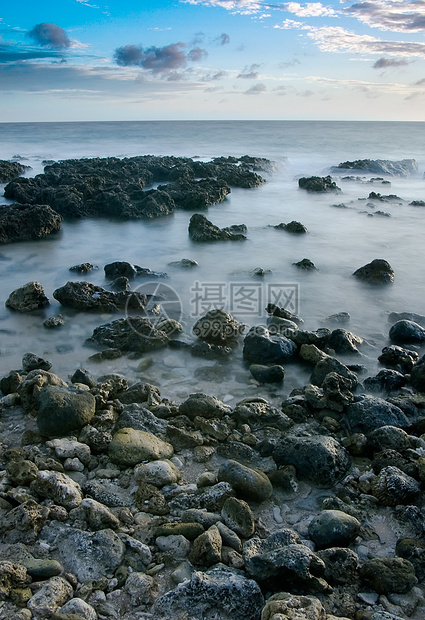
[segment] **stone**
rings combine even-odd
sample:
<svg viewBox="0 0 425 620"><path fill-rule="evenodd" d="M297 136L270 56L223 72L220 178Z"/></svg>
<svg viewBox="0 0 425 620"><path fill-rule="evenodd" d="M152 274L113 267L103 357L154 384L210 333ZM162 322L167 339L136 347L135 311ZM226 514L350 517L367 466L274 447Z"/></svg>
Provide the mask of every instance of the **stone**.
<svg viewBox="0 0 425 620"><path fill-rule="evenodd" d="M244 340L243 355L244 359L252 363L265 365L270 364L277 364L281 365L290 360L294 359L297 352L297 346L293 341L283 336L273 336L267 328L260 326L254 326L249 331Z"/></svg>
<svg viewBox="0 0 425 620"><path fill-rule="evenodd" d="M351 549L343 547L333 547L317 551L317 555L325 562L325 571L324 578L331 584L341 585L346 584L351 584L356 580L359 563L359 559L356 553Z"/></svg>
<svg viewBox="0 0 425 620"><path fill-rule="evenodd" d="M399 390L406 384L407 380L403 374L395 370L389 369L383 369L374 377L369 377L364 380L363 384L366 389L373 392L377 392L384 391L389 392Z"/></svg>
<svg viewBox="0 0 425 620"><path fill-rule="evenodd" d="M32 312L32 311L44 308L49 305L49 301L45 294L44 290L41 284L36 281L32 281L13 291L9 296L5 303L6 307L21 312Z"/></svg>
<svg viewBox="0 0 425 620"><path fill-rule="evenodd" d="M307 258L303 258L302 260L294 263L292 264L300 269L307 271L313 271L318 269L315 265L311 260Z"/></svg>
<svg viewBox="0 0 425 620"><path fill-rule="evenodd" d="M341 547L345 547L351 544L358 535L360 530L360 522L354 517L348 514L338 510L323 510L320 514L313 519L310 524L308 530L310 537L318 548Z"/></svg>
<svg viewBox="0 0 425 620"><path fill-rule="evenodd" d="M246 239L245 230L244 226L241 231L236 227L225 228L221 229L208 220L203 214L196 213L191 216L188 229L190 240L197 242L207 242L223 240L234 240L238 241Z"/></svg>
<svg viewBox="0 0 425 620"><path fill-rule="evenodd" d="M338 171L350 169L366 172L378 175L387 174L385 175L400 177L407 177L417 172L418 170L418 163L413 159L405 159L400 161L363 159L361 160L347 161L339 164L334 170Z"/></svg>
<svg viewBox="0 0 425 620"><path fill-rule="evenodd" d="M52 367L52 364L48 361L40 357L33 353L25 353L22 359L22 367L24 371L28 373L36 369L41 369L47 371Z"/></svg>
<svg viewBox="0 0 425 620"><path fill-rule="evenodd" d="M124 588L125 592L129 594L132 606L136 607L136 606L149 604L152 600L155 589L155 583L153 577L141 572L132 572L126 580Z"/></svg>
<svg viewBox="0 0 425 620"><path fill-rule="evenodd" d="M155 535L164 537L172 535L181 535L190 541L194 540L204 532L204 528L202 524L194 521L192 522L179 522L171 522L160 525L155 529ZM208 527L216 523L216 521L208 524ZM215 519L219 519L219 515L215 515Z"/></svg>
<svg viewBox="0 0 425 620"><path fill-rule="evenodd" d="M155 539L155 543L161 552L169 554L171 557L175 558L182 559L187 557L191 548L190 541L184 536L180 534L171 534L167 536L159 536Z"/></svg>
<svg viewBox="0 0 425 620"><path fill-rule="evenodd" d="M65 324L65 320L63 316L59 313L58 315L50 317L43 322L43 326L48 329L53 329L61 327Z"/></svg>
<svg viewBox="0 0 425 620"><path fill-rule="evenodd" d="M25 173L25 172L31 168L16 161L0 160L0 183L4 184Z"/></svg>
<svg viewBox="0 0 425 620"><path fill-rule="evenodd" d="M189 555L189 561L194 565L200 565L205 567L209 567L221 561L221 557L222 541L220 533L216 525L213 525L194 540L192 549Z"/></svg>
<svg viewBox="0 0 425 620"><path fill-rule="evenodd" d="M177 483L181 478L181 471L169 460L157 460L137 465L134 470L134 476L137 483L145 482L161 488L165 485Z"/></svg>
<svg viewBox="0 0 425 620"><path fill-rule="evenodd" d="M139 403L133 403L125 406L115 426L115 430L117 431L123 428L130 428L153 434L159 437L164 438L166 434L168 424L166 421L159 418L148 409ZM121 403L122 402L120 393L118 396Z"/></svg>
<svg viewBox="0 0 425 620"><path fill-rule="evenodd" d="M26 586L30 581L27 576L27 570L21 563L17 563L5 560L0 560L0 601L1 601L10 596L12 589Z"/></svg>
<svg viewBox="0 0 425 620"><path fill-rule="evenodd" d="M399 428L406 428L411 424L403 411L398 407L380 398L366 395L358 396L356 401L348 406L345 415L346 420L352 433L362 433L367 434L376 429L382 426L395 426Z"/></svg>
<svg viewBox="0 0 425 620"><path fill-rule="evenodd" d="M246 577L242 571L219 564L204 572L195 571L189 581L184 581L174 589L159 597L154 603L153 612L156 620L169 620L186 614L188 618L202 618L215 617L221 620L258 620L264 604L264 599L259 586L255 581Z"/></svg>
<svg viewBox="0 0 425 620"><path fill-rule="evenodd" d="M413 366L418 359L418 353L412 350L406 349L396 345L392 345L383 348L381 354L378 358L381 364L391 367L403 373L407 373L411 371Z"/></svg>
<svg viewBox="0 0 425 620"><path fill-rule="evenodd" d="M381 284L392 283L394 280L395 274L390 264L385 259L374 259L373 261L356 270L353 274L354 276L371 284Z"/></svg>
<svg viewBox="0 0 425 620"><path fill-rule="evenodd" d="M6 471L8 476L14 485L18 486L23 485L29 485L32 481L36 479L38 470L37 466L31 461L24 459L20 460L13 460L7 463L6 467Z"/></svg>
<svg viewBox="0 0 425 620"><path fill-rule="evenodd" d="M74 615L85 620L97 620L98 616L95 609L85 601L80 598L72 598L64 605L58 610L60 614L69 615Z"/></svg>
<svg viewBox="0 0 425 620"><path fill-rule="evenodd" d="M277 443L272 456L278 466L292 464L296 469L298 478L315 484L320 487L328 488L333 486L345 476L351 464L351 459L349 454L337 440L329 436L314 436L306 437L289 435Z"/></svg>
<svg viewBox="0 0 425 620"><path fill-rule="evenodd" d="M150 433L129 428L123 428L113 435L112 440L109 445L109 455L112 461L120 465L133 466L138 464L146 460L168 459L172 456L174 451L172 445L164 441Z"/></svg>
<svg viewBox="0 0 425 620"><path fill-rule="evenodd" d="M91 337L86 340L87 344L96 345L106 348L113 349L117 349L122 352L146 353L165 346L168 342L167 334L157 329L153 323L147 318L140 316L129 316L126 318L118 319L109 323L95 328Z"/></svg>
<svg viewBox="0 0 425 620"><path fill-rule="evenodd" d="M417 579L415 575L413 565L407 560L403 558L382 557L372 559L365 562L360 570L360 575L363 582L374 590L380 594L395 593L406 593L417 584Z"/></svg>
<svg viewBox="0 0 425 620"><path fill-rule="evenodd" d="M279 592L269 597L261 615L261 620L283 620L287 619L294 620L322 620L329 619L321 602L316 597L310 596L300 595L284 592Z"/></svg>
<svg viewBox="0 0 425 620"><path fill-rule="evenodd" d="M179 407L179 414L187 416L189 419L193 420L198 416L208 419L215 418L221 418L231 412L231 408L215 397L200 392L191 394L189 396Z"/></svg>
<svg viewBox="0 0 425 620"><path fill-rule="evenodd" d="M355 353L355 354L359 353L358 346L363 343L363 339L348 331L339 327L338 329L333 330L331 334L327 343L327 348L334 350L338 354Z"/></svg>
<svg viewBox="0 0 425 620"><path fill-rule="evenodd" d="M415 575L421 583L425 577L425 543L422 539L402 538L397 541L395 552L397 556L405 559L411 562L414 567Z"/></svg>
<svg viewBox="0 0 425 620"><path fill-rule="evenodd" d="M228 312L222 309L214 309L209 311L203 316L196 321L192 329L195 336L209 343L219 345L226 345L236 340L243 332L245 326L239 322Z"/></svg>
<svg viewBox="0 0 425 620"><path fill-rule="evenodd" d="M413 478L402 471L398 467L388 466L381 469L378 475L371 481L371 491L374 496L377 497L382 504L388 506L395 506L399 504L404 504L406 505L415 504L420 495L420 484Z"/></svg>
<svg viewBox="0 0 425 620"><path fill-rule="evenodd" d="M22 543L29 544L34 543L41 530L45 524L49 515L49 510L46 506L42 506L33 499L29 499L10 510L4 515L0 524L0 534L3 541L11 544Z"/></svg>
<svg viewBox="0 0 425 620"><path fill-rule="evenodd" d="M0 214L0 244L15 242L30 241L44 238L61 230L62 221L62 217L47 205L36 204L32 205L28 204L15 204L11 205L3 205Z"/></svg>
<svg viewBox="0 0 425 620"><path fill-rule="evenodd" d="M75 508L81 504L82 498L81 486L65 474L59 472L46 470L39 470L36 478L31 484L31 489L44 498L49 498L55 503L65 507L68 510Z"/></svg>
<svg viewBox="0 0 425 620"><path fill-rule="evenodd" d="M86 274L94 270L98 270L98 267L93 265L93 264L86 262L87 263L83 263L76 265L75 265L69 268L69 271L81 274Z"/></svg>
<svg viewBox="0 0 425 620"><path fill-rule="evenodd" d="M249 365L249 370L253 377L260 383L279 383L283 381L285 372L283 366L277 364L268 366L269 365L254 364Z"/></svg>
<svg viewBox="0 0 425 620"><path fill-rule="evenodd" d="M32 613L34 618L40 619L49 617L68 601L73 595L73 588L67 580L60 576L55 576L45 582L29 600L27 606Z"/></svg>
<svg viewBox="0 0 425 620"><path fill-rule="evenodd" d="M332 179L329 175L325 177L319 177L315 176L309 177L304 177L299 179L298 184L301 189L304 189L309 192L320 192L318 193L327 192L340 192L341 190Z"/></svg>
<svg viewBox="0 0 425 620"><path fill-rule="evenodd" d="M88 465L91 459L91 452L89 446L83 443L73 439L63 438L46 441L46 445L54 450L56 455L60 458L64 459L77 457L83 464Z"/></svg>
<svg viewBox="0 0 425 620"><path fill-rule="evenodd" d="M108 507L97 501L91 498L84 498L78 508L74 512L74 516L78 515L82 515L91 529L96 531L104 529L108 529L117 530L120 526L120 520L110 511Z"/></svg>
<svg viewBox="0 0 425 620"><path fill-rule="evenodd" d="M57 560L47 559L37 559L34 558L30 559L23 559L19 561L27 570L28 575L35 581L44 581L54 576L60 575L63 571L63 567Z"/></svg>
<svg viewBox="0 0 425 620"><path fill-rule="evenodd" d="M288 232L298 234L303 234L308 232L308 230L304 225L297 221L293 220L287 224L281 223L278 225L274 226L274 228L279 229L285 230Z"/></svg>
<svg viewBox="0 0 425 620"><path fill-rule="evenodd" d="M357 375L341 362L334 357L330 356L327 356L323 359L319 360L316 364L310 377L310 383L320 387L328 374L334 372L343 377L351 381L351 390L358 384L358 379Z"/></svg>
<svg viewBox="0 0 425 620"><path fill-rule="evenodd" d="M53 292L53 296L62 306L84 311L115 312L119 310L136 311L140 311L144 309L147 303L146 296L137 292L126 291L116 292L112 292L100 287L85 281L80 282L70 281L63 286L57 289Z"/></svg>
<svg viewBox="0 0 425 620"><path fill-rule="evenodd" d="M37 425L41 434L45 436L62 436L72 431L78 430L91 421L95 413L95 398L91 393L73 388L52 385L48 385L43 387L40 393L38 414L37 415Z"/></svg>
<svg viewBox="0 0 425 620"><path fill-rule="evenodd" d="M273 489L270 481L264 473L241 464L233 460L229 460L220 465L217 476L219 482L228 482L239 496L245 499L251 500L257 502L261 502L266 500L272 495Z"/></svg>
<svg viewBox="0 0 425 620"><path fill-rule="evenodd" d="M90 579L100 579L109 573L113 573L123 560L125 550L125 546L118 536L110 529L105 529L92 533L71 527L61 529L56 539L61 563L68 572L75 574L79 581L83 582Z"/></svg>
<svg viewBox="0 0 425 620"><path fill-rule="evenodd" d="M249 538L253 535L255 528L254 516L249 505L243 500L235 498L228 498L225 502L221 511L221 516L225 525L242 538ZM240 550L237 546L235 550L239 551ZM218 523L219 531L221 531Z"/></svg>
<svg viewBox="0 0 425 620"><path fill-rule="evenodd" d="M416 322L407 320L401 320L393 324L389 332L389 336L391 341L397 344L422 343L425 339L425 329Z"/></svg>

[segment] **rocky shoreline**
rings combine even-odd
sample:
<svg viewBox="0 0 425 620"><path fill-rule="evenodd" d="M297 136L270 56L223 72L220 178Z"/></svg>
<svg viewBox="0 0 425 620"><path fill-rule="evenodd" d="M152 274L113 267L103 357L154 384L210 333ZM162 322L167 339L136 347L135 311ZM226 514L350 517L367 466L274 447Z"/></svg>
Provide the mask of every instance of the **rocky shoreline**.
<svg viewBox="0 0 425 620"><path fill-rule="evenodd" d="M369 344L345 328L347 312L330 317L337 328L303 329L303 319L274 304L267 305L268 323L247 328L225 310L208 311L196 321L189 335L175 319L159 320L147 295L131 291L131 281L136 277L167 278L164 272L143 273L143 268L120 261L103 267L114 292L87 282L68 282L52 294L63 307L85 312L126 312L127 316L96 327L88 341L102 360L128 355L146 362L146 353L162 349L218 361L226 371L226 359L239 356L257 387L281 384L288 364L297 364L309 369L309 383L283 397L246 396L232 406L210 394L195 391L180 399L171 398L161 386L144 381L132 382L119 373L94 375L82 367L69 369L69 376L57 376L52 362L28 351L19 367L0 377L0 617L6 620L108 620L112 618L155 620L400 620L419 620L425 616L425 519L424 515L425 453L425 316L393 313L389 318L388 343L377 357L382 368L375 376L364 377L361 350ZM246 231L241 225L220 229L198 213L191 220L193 238L198 241L244 240ZM41 284L32 282L12 292L5 304L16 312L35 312L49 303ZM373 286L391 286L395 274L388 261L378 258L352 274ZM77 183L78 160L47 167L57 180L64 174L68 183L56 185L57 197ZM11 181L26 204L38 204L44 179ZM198 182L193 160L163 158L173 162L166 175L174 190L172 168ZM339 191L330 178L311 177L311 184L299 183L308 191ZM91 200L85 195L73 216L93 215ZM341 164L342 168L366 170L369 160ZM241 160L216 159L215 167L241 166ZM87 263L70 268L79 275L89 273L93 266ZM301 223L290 222L287 232L304 233ZM61 329L61 316L56 316L45 327ZM131 158L130 174L143 158ZM403 161L398 173L402 174L413 165ZM107 159L91 163L102 170ZM30 201L27 189L37 187ZM164 181L162 167L155 180ZM254 157L244 164L254 166Z"/></svg>

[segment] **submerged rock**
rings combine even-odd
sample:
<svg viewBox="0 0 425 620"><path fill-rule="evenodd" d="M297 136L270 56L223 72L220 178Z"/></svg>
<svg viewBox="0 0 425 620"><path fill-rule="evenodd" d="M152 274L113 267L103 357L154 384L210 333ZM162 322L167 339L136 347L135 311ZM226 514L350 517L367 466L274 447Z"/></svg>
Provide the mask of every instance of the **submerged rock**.
<svg viewBox="0 0 425 620"><path fill-rule="evenodd" d="M189 224L189 236L193 241L200 242L204 242L224 240L234 240L238 241L246 239L246 227L242 225L233 226L221 229L208 220L204 215L196 213L191 217Z"/></svg>
<svg viewBox="0 0 425 620"><path fill-rule="evenodd" d="M359 279L364 280L372 284L379 284L390 283L394 281L394 272L390 264L386 260L380 259L374 259L373 261L356 270L353 275Z"/></svg>
<svg viewBox="0 0 425 620"><path fill-rule="evenodd" d="M348 161L341 163L333 169L335 171L351 169L358 170L374 174L387 174L391 176L407 177L419 171L417 163L414 159L405 159L400 161L380 160L363 159L361 160Z"/></svg>
<svg viewBox="0 0 425 620"><path fill-rule="evenodd" d="M220 345L225 345L236 340L238 336L242 334L245 326L239 322L228 312L222 309L213 309L206 313L204 316L197 320L192 329L193 333L200 339L213 344Z"/></svg>
<svg viewBox="0 0 425 620"><path fill-rule="evenodd" d="M147 300L145 295L136 292L124 291L115 293L108 291L103 288L84 281L80 282L69 281L63 286L55 290L53 293L54 298L64 306L80 310L104 312L113 312L124 309L133 310L140 310L145 308Z"/></svg>
<svg viewBox="0 0 425 620"><path fill-rule="evenodd" d="M137 316L124 319L119 319L110 323L95 328L92 335L87 341L88 344L96 344L106 348L117 349L123 352L127 352L132 351L140 353L152 351L164 346L168 343L168 338L166 333L157 329L153 323L148 318Z"/></svg>
<svg viewBox="0 0 425 620"><path fill-rule="evenodd" d="M40 205L16 204L14 205L3 205L0 211L0 244L22 241L26 241L40 239L57 232L61 231L62 217L47 205Z"/></svg>
<svg viewBox="0 0 425 620"><path fill-rule="evenodd" d="M294 358L297 352L297 346L293 341L283 336L272 336L269 330L260 326L254 326L249 331L244 340L243 355L244 359L257 364L281 364Z"/></svg>
<svg viewBox="0 0 425 620"><path fill-rule="evenodd" d="M8 183L13 179L25 173L30 167L15 161L0 160L0 183Z"/></svg>
<svg viewBox="0 0 425 620"><path fill-rule="evenodd" d="M28 283L12 292L9 296L5 303L6 307L7 307L20 312L31 312L35 310L43 308L49 305L49 301L45 294L43 287L39 282L34 281Z"/></svg>
<svg viewBox="0 0 425 620"><path fill-rule="evenodd" d="M304 189L309 192L316 192L320 193L327 192L340 192L340 189L332 179L329 175L325 177L311 176L313 177L304 177L299 179L298 184L301 189Z"/></svg>

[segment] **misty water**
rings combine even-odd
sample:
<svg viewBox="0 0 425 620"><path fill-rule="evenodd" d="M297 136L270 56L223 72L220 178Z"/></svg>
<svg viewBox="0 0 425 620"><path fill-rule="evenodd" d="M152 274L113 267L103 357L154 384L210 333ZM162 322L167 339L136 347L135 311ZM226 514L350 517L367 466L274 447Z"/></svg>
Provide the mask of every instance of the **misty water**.
<svg viewBox="0 0 425 620"><path fill-rule="evenodd" d="M242 343L228 362L192 358L188 352L166 348L144 356L153 362L143 369L144 359L123 358L97 363L88 359L96 351L83 344L96 326L110 322L121 315L83 313L67 310L54 300L52 292L70 280L84 279L108 288L102 266L118 259L170 275L163 283L177 291L182 307L181 321L188 335L201 308L196 304L194 289L211 292L221 287L223 305L248 326L266 323L267 292L276 285L289 285L298 291L298 313L304 320L303 328L337 327L326 322L326 316L343 311L351 313L351 322L344 327L366 340L360 357L340 357L346 363L359 363L368 367L365 377L378 371L377 357L388 342L388 313L406 311L425 314L422 236L425 208L408 205L414 200L425 200L425 123L271 122L119 122L110 123L39 123L1 124L0 160L19 156L21 162L32 167L28 177L43 171L43 161L96 156L175 155L208 159L212 157L252 155L277 161L277 169L260 189L233 189L224 202L206 209L205 216L220 227L244 223L248 228L247 241L194 244L188 237L188 225L192 212L178 210L171 216L150 221L115 221L103 219L64 221L61 233L41 241L11 244L0 247L0 375L21 367L22 355L29 350L52 361L54 372L66 379L81 365L97 376L111 372L123 373L132 380L146 380L159 386L163 396L181 398L196 390L217 395L231 403L244 395L282 395L307 382L310 369L299 364L287 365L283 385L257 387L242 359ZM365 182L375 175L365 174L362 181L345 181L333 174L342 194L311 195L298 188L298 177L329 174L329 168L344 161L364 158L397 160L415 158L420 172L411 178L390 178L391 185ZM52 304L45 310L24 315L9 310L3 305L11 291L32 280L40 281ZM352 277L353 271L377 257L388 260L396 273L394 284L378 287L364 284ZM255 304L243 315L231 293L242 284L254 291ZM297 235L273 228L276 224L298 220L308 228L307 235ZM367 198L371 191L398 195L403 200L369 206ZM44 319L60 312L67 321L61 329L49 330L42 326ZM69 267L84 262L92 263L100 268L83 277L69 271ZM306 257L314 262L318 270L306 273L292 264ZM187 270L168 264L183 258L195 259L199 266ZM267 271L262 278L251 273L258 266ZM146 280L137 279L132 288L146 284Z"/></svg>

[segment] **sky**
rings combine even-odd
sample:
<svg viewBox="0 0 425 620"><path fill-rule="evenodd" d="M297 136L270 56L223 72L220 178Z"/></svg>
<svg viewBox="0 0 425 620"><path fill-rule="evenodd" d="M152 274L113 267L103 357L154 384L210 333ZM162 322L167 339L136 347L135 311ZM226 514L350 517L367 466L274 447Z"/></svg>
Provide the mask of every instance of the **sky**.
<svg viewBox="0 0 425 620"><path fill-rule="evenodd" d="M425 121L425 0L398 0L299 2L247 0L21 0L17 2L4 2L0 8L0 122L125 120L348 120Z"/></svg>

